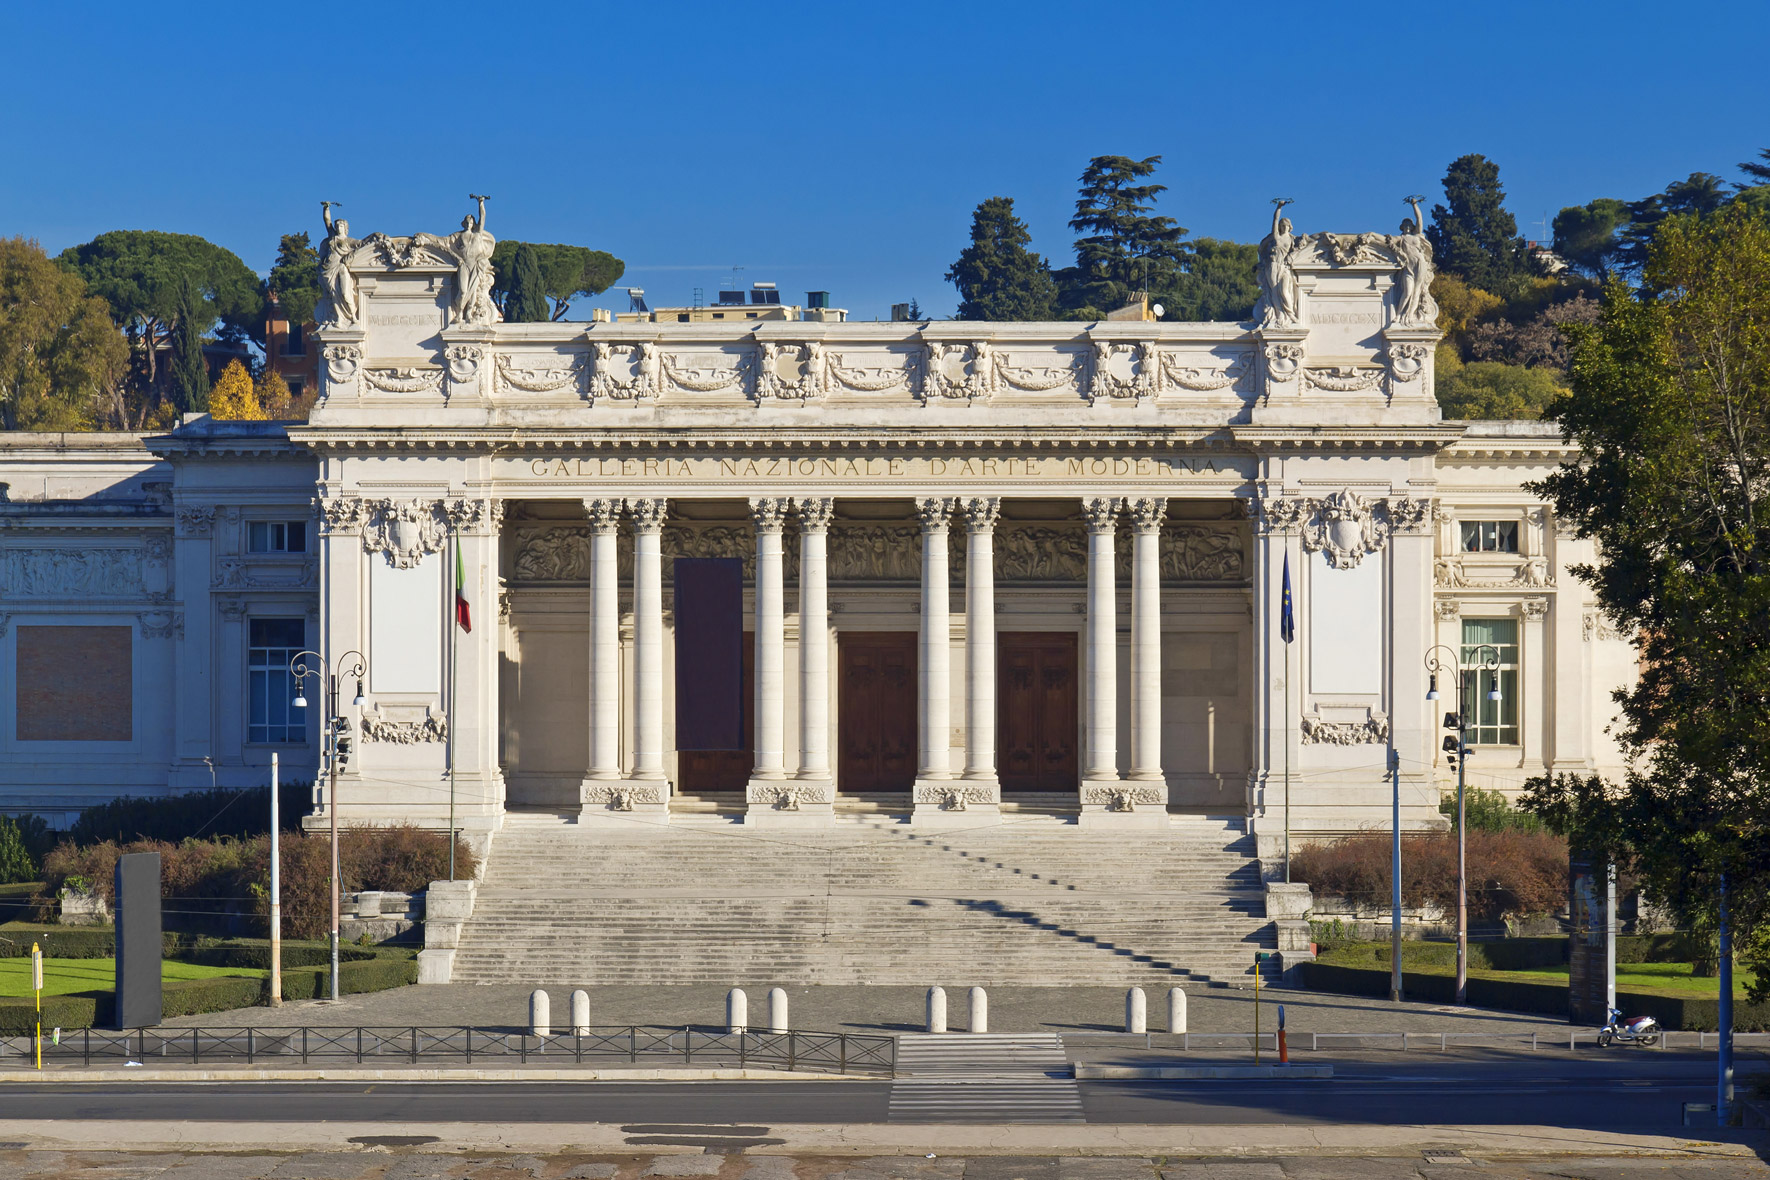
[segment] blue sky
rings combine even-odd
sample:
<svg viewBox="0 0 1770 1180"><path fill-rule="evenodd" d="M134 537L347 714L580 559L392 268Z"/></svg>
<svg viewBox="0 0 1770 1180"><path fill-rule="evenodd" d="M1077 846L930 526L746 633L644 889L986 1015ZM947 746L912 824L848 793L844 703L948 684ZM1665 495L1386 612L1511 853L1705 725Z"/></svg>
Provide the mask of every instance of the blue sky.
<svg viewBox="0 0 1770 1180"><path fill-rule="evenodd" d="M6 15L9 67L0 74L0 234L32 236L53 252L113 228L201 233L265 272L281 232L318 231L318 200L342 201L354 233L452 229L474 190L492 194L488 227L498 236L589 244L618 254L655 304L681 302L730 279L777 281L790 298L821 288L864 319L914 296L930 313L949 314L957 299L942 275L965 242L972 208L989 195L1013 196L1042 253L1067 264L1075 179L1093 154L1163 155L1164 211L1199 235L1257 240L1275 194L1292 197L1299 229L1392 230L1410 191L1436 198L1446 163L1473 150L1498 161L1523 233L1562 206L1601 196L1638 197L1698 169L1736 179L1735 164L1770 145L1770 5L1759 3L1318 4L755 3L243 5L12 4ZM618 288L596 302L625 310Z"/></svg>

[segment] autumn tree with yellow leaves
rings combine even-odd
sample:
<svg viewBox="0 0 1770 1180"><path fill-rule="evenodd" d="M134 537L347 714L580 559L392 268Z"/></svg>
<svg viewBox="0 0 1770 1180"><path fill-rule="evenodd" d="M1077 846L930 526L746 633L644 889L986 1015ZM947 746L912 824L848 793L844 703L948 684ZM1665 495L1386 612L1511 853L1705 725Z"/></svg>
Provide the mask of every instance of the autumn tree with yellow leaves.
<svg viewBox="0 0 1770 1180"><path fill-rule="evenodd" d="M227 366L220 379L210 390L209 409L211 417L217 420L264 420L266 415L258 400L251 377L243 364L238 360L233 360Z"/></svg>

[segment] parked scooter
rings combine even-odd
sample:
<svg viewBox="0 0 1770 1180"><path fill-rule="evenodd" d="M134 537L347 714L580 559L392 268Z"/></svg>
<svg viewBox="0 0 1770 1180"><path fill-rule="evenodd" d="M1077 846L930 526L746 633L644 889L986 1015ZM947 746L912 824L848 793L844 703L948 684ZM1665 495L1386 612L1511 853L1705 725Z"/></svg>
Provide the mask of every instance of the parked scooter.
<svg viewBox="0 0 1770 1180"><path fill-rule="evenodd" d="M1597 1042L1600 1047L1607 1047L1613 1043L1629 1043L1647 1047L1654 1046L1659 1042L1662 1030L1651 1016L1642 1016L1624 1021L1620 1009L1611 1008L1609 1022L1598 1033Z"/></svg>

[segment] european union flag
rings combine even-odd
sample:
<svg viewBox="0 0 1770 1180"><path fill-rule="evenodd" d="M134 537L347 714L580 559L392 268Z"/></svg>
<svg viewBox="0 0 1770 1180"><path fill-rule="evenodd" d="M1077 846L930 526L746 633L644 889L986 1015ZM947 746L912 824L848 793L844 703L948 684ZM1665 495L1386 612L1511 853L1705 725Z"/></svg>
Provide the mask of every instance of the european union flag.
<svg viewBox="0 0 1770 1180"><path fill-rule="evenodd" d="M1288 644L1294 641L1295 633L1295 624L1288 550L1284 556L1280 626L1280 634L1283 641Z"/></svg>

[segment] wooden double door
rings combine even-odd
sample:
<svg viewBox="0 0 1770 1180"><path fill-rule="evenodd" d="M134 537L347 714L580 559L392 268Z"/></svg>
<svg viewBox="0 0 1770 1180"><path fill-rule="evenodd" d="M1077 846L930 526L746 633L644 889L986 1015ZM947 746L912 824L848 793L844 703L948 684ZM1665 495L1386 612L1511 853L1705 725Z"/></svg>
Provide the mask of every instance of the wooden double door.
<svg viewBox="0 0 1770 1180"><path fill-rule="evenodd" d="M1074 632L1002 632L997 635L998 667L997 690L998 712L997 747L998 776L1004 792L1052 792L1075 791L1079 782L1078 645Z"/></svg>
<svg viewBox="0 0 1770 1180"><path fill-rule="evenodd" d="M1003 791L1074 791L1078 782L1078 647L1074 633L998 632L998 769ZM838 634L838 769L840 789L845 793L897 792L910 790L918 768L917 713L917 635L912 632L843 632ZM955 700L955 716L962 716L964 702Z"/></svg>

